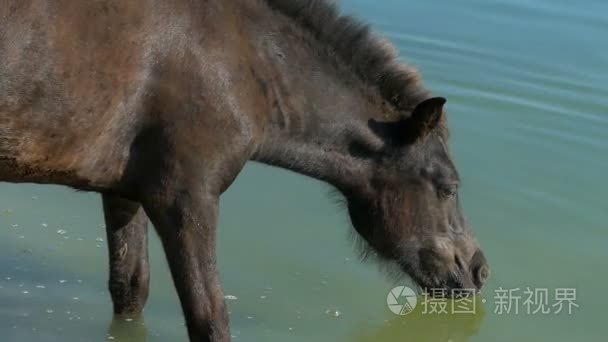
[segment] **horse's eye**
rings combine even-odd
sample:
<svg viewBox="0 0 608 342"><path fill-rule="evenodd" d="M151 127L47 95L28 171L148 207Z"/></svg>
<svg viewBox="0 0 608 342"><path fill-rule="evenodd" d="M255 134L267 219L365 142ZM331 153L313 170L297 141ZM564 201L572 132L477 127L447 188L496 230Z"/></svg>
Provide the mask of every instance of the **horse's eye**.
<svg viewBox="0 0 608 342"><path fill-rule="evenodd" d="M441 198L445 198L446 199L454 197L457 193L458 187L456 184L450 184L448 185L442 185L438 187L438 193Z"/></svg>

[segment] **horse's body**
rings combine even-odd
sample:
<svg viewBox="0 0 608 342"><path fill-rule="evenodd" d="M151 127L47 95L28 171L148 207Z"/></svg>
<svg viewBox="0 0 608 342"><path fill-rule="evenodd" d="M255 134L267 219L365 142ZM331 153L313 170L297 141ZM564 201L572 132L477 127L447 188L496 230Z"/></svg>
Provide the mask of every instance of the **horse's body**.
<svg viewBox="0 0 608 342"><path fill-rule="evenodd" d="M446 148L440 98L417 105L430 97L413 69L399 68L391 52L365 29L337 16L333 8L320 1L284 3L278 0L155 0L103 0L89 1L47 0L12 0L0 2L0 181L59 184L102 193L110 247L110 289L117 313L139 312L148 294L147 222L150 217L163 243L187 321L191 340L229 341L228 320L215 263L215 230L219 198L250 159L298 171L330 183L347 196L354 226L382 259L394 259L420 283L453 286L446 282L435 283L399 257L392 242L401 239L394 230L386 239L366 230L376 223L411 226L419 214L430 228L430 201L423 205L407 198L412 215L407 225L398 216L376 217L382 198L370 202L379 181L389 183L398 178L378 172L378 156L400 146L426 146L423 154L440 160L450 184L458 180ZM466 265L486 266L471 235L466 234L468 241L458 248ZM450 226L464 226L456 204L446 209ZM434 266L435 278L445 277L439 266ZM404 140L393 137L402 125ZM443 126L434 133L428 133L436 125ZM410 235L417 230L403 228Z"/></svg>
<svg viewBox="0 0 608 342"><path fill-rule="evenodd" d="M65 184L81 189L106 191L130 188L134 180L143 176L139 165L137 175L130 173L129 166L140 152L133 145L137 138L148 139L160 148L163 142L157 139L169 121L177 133L176 138L188 135L184 129L204 128L187 137L189 148L196 148L194 155L205 156L228 146L232 149L242 148L240 159L247 159L259 141L259 132L264 124L256 114L264 107L262 90L251 74L256 63L252 44L238 31L249 31L248 21L229 20L230 14L235 15L236 2L229 3L200 1L200 6L192 6L190 1L159 2L147 1L96 1L90 2L33 0L2 2L0 32L0 95L1 124L0 157L0 176L2 180ZM150 163L160 151L149 151L151 155L138 157ZM240 96L225 96L238 87Z"/></svg>

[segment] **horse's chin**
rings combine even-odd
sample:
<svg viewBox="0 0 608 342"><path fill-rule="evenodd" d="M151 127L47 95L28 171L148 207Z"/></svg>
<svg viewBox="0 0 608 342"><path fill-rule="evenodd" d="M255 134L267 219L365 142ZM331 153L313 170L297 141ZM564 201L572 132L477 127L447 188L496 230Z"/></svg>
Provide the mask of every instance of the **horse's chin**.
<svg viewBox="0 0 608 342"><path fill-rule="evenodd" d="M411 281L415 286L415 291L420 295L424 294L435 295L445 297L449 296L449 287L447 283L439 278L435 276L430 276L425 274L421 271L416 268L406 264L399 264L402 271ZM450 285L456 286L456 284L452 284Z"/></svg>
<svg viewBox="0 0 608 342"><path fill-rule="evenodd" d="M465 284L455 277L448 276L447 279L441 279L437 277L433 277L417 276L416 273L408 273L407 274L416 288L415 289L419 295L428 295L432 297L442 298L463 297L467 297L476 295L480 293L479 289L475 288L473 284Z"/></svg>

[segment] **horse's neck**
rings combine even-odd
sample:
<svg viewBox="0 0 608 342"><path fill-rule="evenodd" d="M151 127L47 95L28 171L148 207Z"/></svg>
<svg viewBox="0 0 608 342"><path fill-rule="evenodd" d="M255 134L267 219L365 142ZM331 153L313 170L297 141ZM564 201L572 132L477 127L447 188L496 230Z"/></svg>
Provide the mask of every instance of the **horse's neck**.
<svg viewBox="0 0 608 342"><path fill-rule="evenodd" d="M264 70L271 75L259 75L267 81L268 95L274 103L264 138L253 158L258 161L287 169L325 181L342 190L354 186L368 170L365 158L355 152L363 146L373 149L382 145L381 139L371 132L369 125L369 119L382 119L382 100L376 96L360 81L343 70L335 70L335 63L323 60L323 56L299 45L301 37L289 33L280 35L268 35L260 45L263 55Z"/></svg>

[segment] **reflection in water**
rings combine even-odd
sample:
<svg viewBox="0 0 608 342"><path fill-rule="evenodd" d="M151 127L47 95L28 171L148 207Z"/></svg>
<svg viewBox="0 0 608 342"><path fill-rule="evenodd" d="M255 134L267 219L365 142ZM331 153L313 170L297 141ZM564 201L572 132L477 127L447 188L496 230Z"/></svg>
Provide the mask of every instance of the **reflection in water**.
<svg viewBox="0 0 608 342"><path fill-rule="evenodd" d="M111 340L121 342L145 342L147 333L143 315L139 315L141 316L133 317L115 316L111 322L108 331L108 339Z"/></svg>
<svg viewBox="0 0 608 342"><path fill-rule="evenodd" d="M413 312L403 316L395 316L376 331L366 331L360 332L354 340L358 342L383 342L402 341L431 342L461 342L468 341L470 337L477 335L479 331L485 316L485 310L480 297L476 298L475 308L474 313L452 313L452 301L447 301L447 314L430 313L430 306L427 307L427 312L421 303L422 299L419 297L417 306Z"/></svg>

